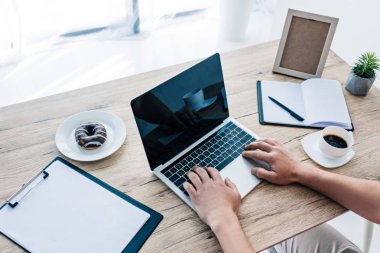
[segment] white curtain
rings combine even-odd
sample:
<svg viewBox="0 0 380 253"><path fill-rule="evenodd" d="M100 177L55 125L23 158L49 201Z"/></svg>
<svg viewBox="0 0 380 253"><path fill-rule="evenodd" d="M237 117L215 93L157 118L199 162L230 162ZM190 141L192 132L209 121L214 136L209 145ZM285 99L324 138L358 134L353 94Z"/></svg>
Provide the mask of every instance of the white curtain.
<svg viewBox="0 0 380 253"><path fill-rule="evenodd" d="M0 66L7 63L19 60L21 57L47 49L52 46L61 45L65 43L74 41L87 38L94 39L99 39L129 35L138 32L138 0L2 0L0 3ZM88 36L95 34L96 31L96 36Z"/></svg>

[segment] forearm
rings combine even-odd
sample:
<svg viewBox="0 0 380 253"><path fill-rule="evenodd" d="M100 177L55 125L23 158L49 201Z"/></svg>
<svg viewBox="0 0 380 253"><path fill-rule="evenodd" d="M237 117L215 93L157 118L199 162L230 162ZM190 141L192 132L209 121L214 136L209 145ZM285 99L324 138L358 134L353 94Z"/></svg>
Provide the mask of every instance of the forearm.
<svg viewBox="0 0 380 253"><path fill-rule="evenodd" d="M380 182L373 181L355 178L337 174L318 169L312 166L304 166L298 178L298 182L315 190L325 195L358 214L363 217L376 223L380 223Z"/></svg>
<svg viewBox="0 0 380 253"><path fill-rule="evenodd" d="M242 252L247 253L251 252L253 253L255 252L247 238L244 232L236 215L231 215L220 221L215 224L211 225L211 228L216 236L222 248L223 252L228 253Z"/></svg>

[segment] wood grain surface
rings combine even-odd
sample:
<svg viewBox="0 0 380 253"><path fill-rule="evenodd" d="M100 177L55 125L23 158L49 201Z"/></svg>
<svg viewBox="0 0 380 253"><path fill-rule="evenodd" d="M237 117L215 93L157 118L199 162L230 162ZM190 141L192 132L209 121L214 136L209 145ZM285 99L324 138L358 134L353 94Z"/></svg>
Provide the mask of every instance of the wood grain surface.
<svg viewBox="0 0 380 253"><path fill-rule="evenodd" d="M84 163L68 160L93 175L163 214L164 219L143 247L141 252L219 252L220 248L213 234L208 227L204 225L194 212L188 207L160 181L150 171L130 106L131 99L184 70L198 61L194 61L65 93L47 97L28 102L0 108L0 203L2 203L53 159L60 155L54 143L55 132L60 124L69 116L82 111L98 109L117 114L124 122L127 129L127 137L125 143L114 155L97 162ZM239 216L243 227L255 249L261 250L338 216L347 210L329 199L300 185L276 186L263 182L243 200ZM304 136L317 130L286 127L259 125L256 95L256 79L301 82L301 80L271 73L277 49L278 42L270 42L221 55L231 117L232 116L262 137L276 138L306 163L313 163L303 151L300 141ZM354 97L343 91L356 129L354 136L356 141L353 147L356 153L352 161L342 167L330 171L351 176L376 180L380 180L380 92L374 86L366 97ZM322 78L336 79L344 84L351 67L335 54L330 52ZM19 247L0 235L0 253L23 252Z"/></svg>

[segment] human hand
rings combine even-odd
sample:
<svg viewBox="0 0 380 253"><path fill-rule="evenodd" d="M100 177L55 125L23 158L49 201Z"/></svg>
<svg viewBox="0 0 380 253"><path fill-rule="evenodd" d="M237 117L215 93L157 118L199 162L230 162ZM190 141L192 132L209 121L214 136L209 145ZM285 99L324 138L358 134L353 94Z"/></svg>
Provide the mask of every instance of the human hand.
<svg viewBox="0 0 380 253"><path fill-rule="evenodd" d="M269 164L271 168L271 172L262 168L253 167L252 174L257 176L257 177L268 181L272 183L277 184L284 185L293 183L298 181L300 176L306 168L285 148L285 147L275 140L270 139L258 140L247 145L242 155L247 158L249 158L263 161Z"/></svg>
<svg viewBox="0 0 380 253"><path fill-rule="evenodd" d="M241 197L234 183L228 177L224 182L218 170L214 168L209 167L205 169L195 166L192 171L187 174L192 184L187 182L183 185L189 195L193 205L201 220L211 227L213 229L233 216L236 217L241 203Z"/></svg>

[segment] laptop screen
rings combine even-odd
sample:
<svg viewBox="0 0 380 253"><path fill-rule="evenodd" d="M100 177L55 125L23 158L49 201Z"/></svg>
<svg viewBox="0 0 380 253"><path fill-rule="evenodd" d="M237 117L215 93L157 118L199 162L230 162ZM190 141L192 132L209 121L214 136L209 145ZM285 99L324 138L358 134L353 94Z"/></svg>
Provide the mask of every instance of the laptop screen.
<svg viewBox="0 0 380 253"><path fill-rule="evenodd" d="M219 54L215 54L194 66L172 78L131 101L131 105L143 144L150 166L152 170L158 166L165 163L195 142L219 124L229 116L225 89L220 58Z"/></svg>

